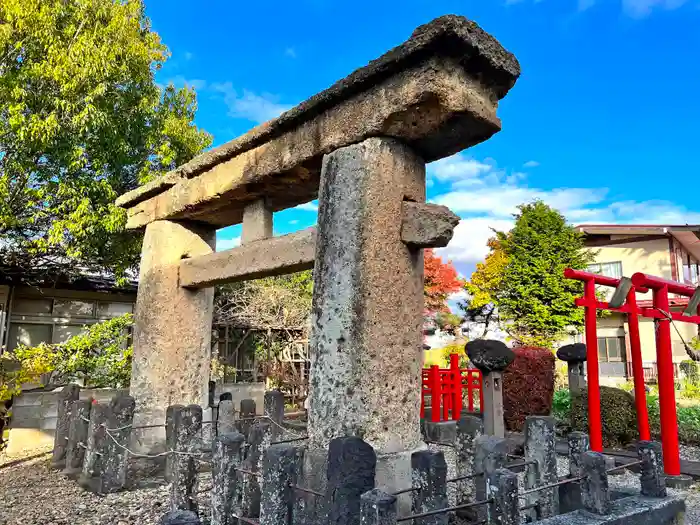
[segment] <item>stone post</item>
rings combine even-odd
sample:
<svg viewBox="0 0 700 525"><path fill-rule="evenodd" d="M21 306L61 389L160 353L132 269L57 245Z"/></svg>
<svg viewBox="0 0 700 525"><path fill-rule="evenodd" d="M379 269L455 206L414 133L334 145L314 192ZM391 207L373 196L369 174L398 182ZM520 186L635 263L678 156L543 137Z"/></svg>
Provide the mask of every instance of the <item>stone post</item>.
<svg viewBox="0 0 700 525"><path fill-rule="evenodd" d="M487 482L487 498L492 500L488 505L489 523L496 525L520 525L520 519L518 486L518 475L507 469L500 468L489 474Z"/></svg>
<svg viewBox="0 0 700 525"><path fill-rule="evenodd" d="M216 387L216 381L209 380L208 385L208 401L207 406L213 409L216 405L215 399Z"/></svg>
<svg viewBox="0 0 700 525"><path fill-rule="evenodd" d="M568 443L569 473L570 477L575 478L582 476L582 455L590 449L589 435L582 432L575 431L568 434L567 439Z"/></svg>
<svg viewBox="0 0 700 525"><path fill-rule="evenodd" d="M534 463L527 465L525 481L525 488L529 489L558 482L556 446L555 421L553 417L539 416L527 416L525 423L525 459ZM528 498L528 503L538 503L539 514L538 518L543 519L555 516L559 513L559 495L558 488L539 491Z"/></svg>
<svg viewBox="0 0 700 525"><path fill-rule="evenodd" d="M80 395L80 386L73 384L69 384L62 387L58 395L58 400L57 415L54 444L51 466L57 469L63 469L66 464L66 454L68 446L69 432L69 424L71 412L70 407L72 402L78 400Z"/></svg>
<svg viewBox="0 0 700 525"><path fill-rule="evenodd" d="M125 486L129 454L127 450L131 436L135 405L135 401L133 397L117 395L110 403L110 411L106 430L106 444L102 461L102 470L100 478L101 492L108 493L119 491Z"/></svg>
<svg viewBox="0 0 700 525"><path fill-rule="evenodd" d="M70 412L68 442L66 453L66 464L63 473L70 477L76 477L82 470L89 433L89 422L92 403L92 399L71 401Z"/></svg>
<svg viewBox="0 0 700 525"><path fill-rule="evenodd" d="M108 438L105 429L108 422L111 410L109 406L97 403L93 403L90 417L90 421L88 431L88 437L83 464L83 468L79 478L79 484L92 492L100 492L99 483L102 470L102 458L106 450Z"/></svg>
<svg viewBox="0 0 700 525"><path fill-rule="evenodd" d="M456 422L456 437L455 442L456 464L456 474L458 477L471 475L475 472L474 465L475 440L479 437L483 435L484 431L483 423L480 418L468 415L464 415ZM475 479L470 479L457 482L457 491L458 497L456 502L458 505L472 501L474 491Z"/></svg>
<svg viewBox="0 0 700 525"><path fill-rule="evenodd" d="M166 440L165 444L167 452L174 450L175 444L175 430L174 415L175 411L179 411L185 408L183 405L169 405L166 410L165 428ZM174 466L175 455L172 453L166 456L165 467L165 479L168 483L172 481L172 474Z"/></svg>
<svg viewBox="0 0 700 525"><path fill-rule="evenodd" d="M587 352L586 345L582 343L576 343L563 346L558 349L556 354L559 359L567 362L568 379L569 389L572 394L576 392L584 391L587 389L585 371L585 364L587 357Z"/></svg>
<svg viewBox="0 0 700 525"><path fill-rule="evenodd" d="M508 455L510 448L508 441L502 438L484 435L474 439L474 465L473 470L475 474L482 474L474 477L474 500L479 501L483 500L487 498L487 480L491 474L500 468L504 468L508 461ZM477 507L474 509L467 509L464 515L474 520L479 521L486 518L486 507Z"/></svg>
<svg viewBox="0 0 700 525"><path fill-rule="evenodd" d="M583 478L581 484L581 490L582 502L585 509L593 513L601 515L609 514L610 510L610 495L608 481L608 476L606 470L606 460L603 454L591 451L583 453L582 460L582 470Z"/></svg>
<svg viewBox="0 0 700 525"><path fill-rule="evenodd" d="M238 525L238 521L234 516L238 507L238 501L240 497L240 486L238 469L241 465L243 457L243 445L246 439L241 433L233 433L221 434L214 439L212 450L212 495L211 506L212 512L211 525Z"/></svg>
<svg viewBox="0 0 700 525"><path fill-rule="evenodd" d="M231 400L223 400L219 402L218 408L217 433L219 435L231 433L237 430L236 421L236 415L234 402Z"/></svg>
<svg viewBox="0 0 700 525"><path fill-rule="evenodd" d="M301 452L298 447L288 444L271 445L265 450L262 463L262 493L260 505L260 525L286 525L293 524L292 513L294 505L295 494L294 485L296 485L301 465Z"/></svg>
<svg viewBox="0 0 700 525"><path fill-rule="evenodd" d="M328 525L360 525L360 503L362 494L374 488L376 471L377 457L375 452L371 445L357 437L340 437L332 440L329 445L327 474L328 520Z"/></svg>
<svg viewBox="0 0 700 525"><path fill-rule="evenodd" d="M412 500L411 514L418 514L448 507L447 488L447 467L443 453L430 450L423 450L412 453L412 486L419 488L411 492ZM413 519L414 525L447 525L449 517L447 513Z"/></svg>
<svg viewBox="0 0 700 525"><path fill-rule="evenodd" d="M282 392L278 390L264 392L264 415L270 418L272 423L272 440L281 438L283 431L282 423L284 418L284 396Z"/></svg>
<svg viewBox="0 0 700 525"><path fill-rule="evenodd" d="M638 444L638 455L641 461L640 474L641 493L643 496L661 498L666 497L667 493L666 486L666 477L663 468L662 446L659 442L641 441Z"/></svg>
<svg viewBox="0 0 700 525"><path fill-rule="evenodd" d="M201 525L201 522L198 516L195 512L189 511L176 510L174 511L170 511L161 517L158 525Z"/></svg>
<svg viewBox="0 0 700 525"><path fill-rule="evenodd" d="M425 202L425 162L407 146L393 139L372 138L340 149L324 156L320 185L310 344L311 363L308 434L310 448L325 449L333 438L346 435L362 436L377 452L377 484L390 490L404 488L410 477L410 455L416 449L423 448L420 433L420 394L422 358L423 270L422 250L402 242L402 208L404 201Z"/></svg>
<svg viewBox="0 0 700 525"><path fill-rule="evenodd" d="M241 511L243 516L253 518L260 517L261 487L259 477L262 472L262 463L265 450L270 446L271 440L271 422L262 418L254 423L250 428L248 439L248 447L245 459L243 463L243 469L254 474L241 473L242 485L242 492Z"/></svg>
<svg viewBox="0 0 700 525"><path fill-rule="evenodd" d="M171 510L186 510L197 513L197 469L196 456L199 452L202 426L202 407L198 405L181 406L177 405L173 407L174 446L173 451L171 493Z"/></svg>
<svg viewBox="0 0 700 525"><path fill-rule="evenodd" d="M397 521L397 500L395 496L387 494L379 489L373 489L361 495L360 510L360 525L396 525Z"/></svg>
<svg viewBox="0 0 700 525"><path fill-rule="evenodd" d="M130 393L136 400L135 426L165 423L167 405L174 404L206 406L208 397L214 288L193 290L182 288L179 282L180 260L213 253L215 244L215 229L195 222L160 220L147 224L143 241L134 329L134 349ZM135 430L133 447L145 451L162 451L165 447L165 434L162 428Z"/></svg>
<svg viewBox="0 0 700 525"><path fill-rule="evenodd" d="M515 353L500 341L478 339L467 343L465 349L471 363L482 372L482 385L484 404L482 409L485 434L503 438L505 434L502 383L502 373L515 359Z"/></svg>
<svg viewBox="0 0 700 525"><path fill-rule="evenodd" d="M248 438L249 431L255 420L256 412L256 404L254 399L244 399L240 401L240 407L238 425L238 431Z"/></svg>

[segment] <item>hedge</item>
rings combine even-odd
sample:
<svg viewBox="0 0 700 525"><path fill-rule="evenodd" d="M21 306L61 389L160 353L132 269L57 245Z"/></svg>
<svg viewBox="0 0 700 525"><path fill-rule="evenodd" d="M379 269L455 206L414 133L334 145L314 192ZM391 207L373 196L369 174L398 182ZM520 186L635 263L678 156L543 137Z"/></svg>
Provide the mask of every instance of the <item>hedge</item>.
<svg viewBox="0 0 700 525"><path fill-rule="evenodd" d="M554 388L555 366L555 357L550 349L536 347L518 347L513 349L516 355L514 362L503 372L504 417L507 430L518 431L523 429L526 417L532 415L549 415L552 407Z"/></svg>
<svg viewBox="0 0 700 525"><path fill-rule="evenodd" d="M635 440L637 434L636 423L636 414L634 398L629 392L614 387L600 386L603 442L604 447L611 447L627 444ZM587 391L572 393L571 404L571 426L573 430L588 432L587 405Z"/></svg>

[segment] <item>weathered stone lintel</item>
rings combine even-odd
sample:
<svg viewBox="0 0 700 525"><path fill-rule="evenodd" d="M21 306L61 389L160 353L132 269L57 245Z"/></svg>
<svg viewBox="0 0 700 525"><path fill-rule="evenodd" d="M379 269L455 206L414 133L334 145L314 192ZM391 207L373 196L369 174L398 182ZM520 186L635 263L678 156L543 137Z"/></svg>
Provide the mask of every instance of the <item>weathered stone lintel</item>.
<svg viewBox="0 0 700 525"><path fill-rule="evenodd" d="M502 127L496 113L497 100L487 82L478 80L462 67L458 59L433 56L421 63L387 78L381 83L360 92L278 136L209 167L194 177L182 179L170 189L141 202L131 203L119 202L128 207L128 228L139 228L158 219L193 220L219 227L241 223L245 206L265 195L271 211L278 211L310 201L317 197L323 155L368 138L381 136L395 138L408 145L427 162L450 155L488 139Z"/></svg>
<svg viewBox="0 0 700 525"><path fill-rule="evenodd" d="M453 235L455 226L459 223L460 218L444 206L433 204L416 203L407 201L402 204L402 219L401 238L404 243L416 248L434 248L447 246Z"/></svg>
<svg viewBox="0 0 700 525"><path fill-rule="evenodd" d="M180 264L180 286L190 288L206 288L214 285L286 274L313 268L316 242L316 228L311 228L279 237L254 241L229 250L183 260Z"/></svg>
<svg viewBox="0 0 700 525"><path fill-rule="evenodd" d="M461 16L445 15L417 28L408 40L321 92L274 119L259 126L242 136L196 157L162 178L140 187L120 197L116 205L130 207L159 193L179 178L192 178L233 157L273 139L350 98L423 61L427 55L457 57L473 76L483 79L489 85L495 99L502 99L514 84L520 73L519 65L515 57L507 51L490 35L484 31L475 23Z"/></svg>

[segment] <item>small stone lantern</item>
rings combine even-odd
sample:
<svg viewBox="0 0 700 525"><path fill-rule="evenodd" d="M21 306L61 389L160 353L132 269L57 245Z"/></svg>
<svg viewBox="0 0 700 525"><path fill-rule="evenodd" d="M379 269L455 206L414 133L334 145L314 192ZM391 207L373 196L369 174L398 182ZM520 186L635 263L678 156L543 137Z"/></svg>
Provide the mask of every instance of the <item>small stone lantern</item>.
<svg viewBox="0 0 700 525"><path fill-rule="evenodd" d="M484 434L504 438L505 434L502 383L502 372L515 360L515 353L501 341L479 339L466 343L465 350L470 361L483 374L482 385L484 405L482 409L484 428Z"/></svg>
<svg viewBox="0 0 700 525"><path fill-rule="evenodd" d="M585 344L581 343L576 343L563 346L557 350L556 354L559 359L567 362L569 390L572 394L576 392L586 391L587 387L585 372L585 363L587 359L587 349Z"/></svg>

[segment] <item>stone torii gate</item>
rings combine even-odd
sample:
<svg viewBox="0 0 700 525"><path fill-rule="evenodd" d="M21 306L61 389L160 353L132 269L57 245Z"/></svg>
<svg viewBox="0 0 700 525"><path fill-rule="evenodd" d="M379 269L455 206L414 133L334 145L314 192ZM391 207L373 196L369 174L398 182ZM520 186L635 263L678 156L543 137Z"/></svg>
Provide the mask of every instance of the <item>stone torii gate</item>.
<svg viewBox="0 0 700 525"><path fill-rule="evenodd" d="M135 321L131 394L137 401L136 425L163 423L168 404L207 404L214 285L314 268L309 423L310 449L323 450L332 438L347 434L360 435L388 458L387 478L410 476L410 452L421 447L419 412L422 358L423 268L422 248L446 245L458 220L447 208L425 203L425 164L481 143L501 129L496 106L519 77L519 62L494 39L467 18L449 15L417 28L409 40L275 119L226 144L202 154L163 177L121 196L116 203L128 210L128 229L145 229ZM273 238L272 213L302 204L319 197L318 227ZM242 222L242 246L215 254L215 230ZM160 431L139 442L143 450L164 437ZM403 461L406 467L390 466Z"/></svg>

